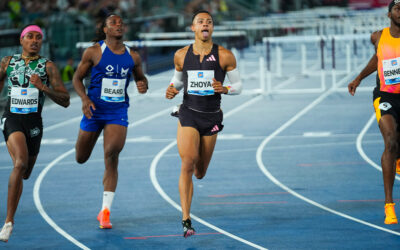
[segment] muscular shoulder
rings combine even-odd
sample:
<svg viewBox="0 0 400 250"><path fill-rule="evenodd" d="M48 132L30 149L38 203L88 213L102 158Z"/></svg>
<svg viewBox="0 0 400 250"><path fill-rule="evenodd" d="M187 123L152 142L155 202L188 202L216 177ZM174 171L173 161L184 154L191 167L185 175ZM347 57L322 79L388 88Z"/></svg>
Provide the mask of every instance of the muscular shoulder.
<svg viewBox="0 0 400 250"><path fill-rule="evenodd" d="M7 68L8 66L8 65L12 58L12 56L6 56L2 58L1 63L1 67L4 68L2 67Z"/></svg>
<svg viewBox="0 0 400 250"><path fill-rule="evenodd" d="M218 49L219 57L221 68L225 70L226 71L230 71L236 68L236 60L234 54L229 50L221 46L219 46Z"/></svg>
<svg viewBox="0 0 400 250"><path fill-rule="evenodd" d="M130 49L130 54L133 59L135 63L141 60L139 53L138 53L132 49Z"/></svg>
<svg viewBox="0 0 400 250"><path fill-rule="evenodd" d="M91 65L97 65L101 58L102 54L100 45L97 43L87 48L83 53L81 63L85 63L84 64L88 63Z"/></svg>
<svg viewBox="0 0 400 250"><path fill-rule="evenodd" d="M189 48L189 46L186 46L182 48L177 50L174 56L174 61L175 67L178 71L182 71L183 69L183 67L184 59L186 55Z"/></svg>
<svg viewBox="0 0 400 250"><path fill-rule="evenodd" d="M12 57L13 56L6 56L2 58L0 68L0 83L1 85L1 81L6 77L6 74L7 68ZM1 86L0 88L1 90Z"/></svg>
<svg viewBox="0 0 400 250"><path fill-rule="evenodd" d="M379 30L374 32L371 34L370 40L371 38L371 43L376 46L377 46L381 37L383 30Z"/></svg>
<svg viewBox="0 0 400 250"><path fill-rule="evenodd" d="M189 48L189 46L186 46L182 48L177 50L175 54L175 58L183 58L185 57L187 52Z"/></svg>

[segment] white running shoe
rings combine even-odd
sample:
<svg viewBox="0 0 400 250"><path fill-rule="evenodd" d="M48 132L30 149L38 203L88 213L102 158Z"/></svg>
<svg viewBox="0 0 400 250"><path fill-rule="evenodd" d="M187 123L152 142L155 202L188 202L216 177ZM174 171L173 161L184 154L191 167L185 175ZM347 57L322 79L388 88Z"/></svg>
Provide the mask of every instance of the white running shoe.
<svg viewBox="0 0 400 250"><path fill-rule="evenodd" d="M13 229L13 225L12 222L7 222L9 223L5 223L0 233L0 240L6 242L8 242L9 239Z"/></svg>

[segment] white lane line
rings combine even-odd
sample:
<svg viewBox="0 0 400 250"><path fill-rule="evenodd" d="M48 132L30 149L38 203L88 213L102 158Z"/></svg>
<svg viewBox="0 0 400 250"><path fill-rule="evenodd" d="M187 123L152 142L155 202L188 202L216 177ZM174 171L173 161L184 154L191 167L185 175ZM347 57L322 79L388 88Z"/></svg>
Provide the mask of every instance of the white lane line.
<svg viewBox="0 0 400 250"><path fill-rule="evenodd" d="M33 192L34 203L40 214L49 225L61 235L71 242L77 246L82 249L90 249L78 241L58 226L50 217L46 212L43 207L41 203L40 196L40 187L43 180L46 175L50 170L53 167L61 160L75 152L75 149L73 148L58 157L47 165L41 172L35 182ZM167 114L171 111L172 107L168 108L160 111L152 115L142 119L129 125L128 128L131 128L139 125L149 121L163 115Z"/></svg>
<svg viewBox="0 0 400 250"><path fill-rule="evenodd" d="M327 131L323 132L325 131L322 131L318 132L304 132L303 135L305 137L329 137L333 134L331 132Z"/></svg>
<svg viewBox="0 0 400 250"><path fill-rule="evenodd" d="M74 117L62 122L60 122L56 124L49 126L45 127L43 130L43 132L47 132L58 128L66 125L76 123L82 119L82 115L80 116Z"/></svg>
<svg viewBox="0 0 400 250"><path fill-rule="evenodd" d="M262 142L257 150L256 157L258 166L264 174L268 178L275 184L291 194L296 197L312 205L334 214L367 226L380 230L393 234L400 236L400 233L362 220L356 218L332 209L305 197L296 192L283 184L272 175L267 169L263 163L262 158L262 154L263 150L267 144L269 142L276 136L291 125L297 120L321 102L335 90L330 89L319 97L306 107L294 116L270 135ZM347 80L345 76L346 82Z"/></svg>
<svg viewBox="0 0 400 250"><path fill-rule="evenodd" d="M296 149L313 148L345 146L353 145L356 144L352 141L350 142L340 142L324 143L302 144L294 145L294 144L286 146L273 146L267 147L269 151L273 150L292 149ZM224 150L215 150L213 155L218 154L222 154L229 153L227 154L238 153L251 152L256 151L258 147L247 147L245 148L234 149ZM127 161L145 159L152 159L156 156L153 153L152 155L130 156L119 157L119 161ZM64 165L69 166L77 163L76 161L65 161L57 163L60 166ZM363 144L376 144L382 141L380 140L371 140L365 141L364 139ZM105 159L91 159L89 163L103 163ZM40 167L44 167L48 165L48 163L35 163L35 169ZM0 166L0 170L6 170L13 168L12 164L7 166ZM175 157L180 156L176 153L174 154L166 154L162 157ZM175 139L166 140L158 141L156 142L170 142ZM98 165L93 165L93 167L98 167ZM220 139L218 136L218 142ZM90 165L85 167L91 167Z"/></svg>
<svg viewBox="0 0 400 250"><path fill-rule="evenodd" d="M368 130L372 124L376 119L376 117L375 112L368 121L362 130L357 138L356 143L357 150L362 158L369 164L376 169L382 172L382 170L381 166L377 164L368 157L364 151L362 147L362 142L363 138ZM400 180L400 179L396 174L395 178L398 180Z"/></svg>
<svg viewBox="0 0 400 250"><path fill-rule="evenodd" d="M160 185L157 179L156 174L157 165L159 161L163 156L166 152L176 145L176 140L175 140L169 144L160 151L154 158L151 164L150 169L150 178L152 183L154 187L164 200L165 200L171 205L178 210L181 211L181 207L167 195ZM190 214L191 218L204 225L220 233L232 238L245 244L253 247L257 249L267 249L263 247L248 241L230 233L209 223L193 214ZM246 102L240 106L228 112L223 116L226 118L236 113L258 101L262 99L262 96L258 96L258 97Z"/></svg>
<svg viewBox="0 0 400 250"><path fill-rule="evenodd" d="M41 203L40 198L40 192L39 194L40 185L47 173L51 168L64 158L71 154L75 151L74 149L70 149L70 150L61 155L54 160L44 169L41 172L37 179L36 179L33 191L33 196L35 205L37 209L46 222L52 227L60 234L67 239L77 246L82 249L90 249L84 245L67 233L56 224L48 215L45 211Z"/></svg>

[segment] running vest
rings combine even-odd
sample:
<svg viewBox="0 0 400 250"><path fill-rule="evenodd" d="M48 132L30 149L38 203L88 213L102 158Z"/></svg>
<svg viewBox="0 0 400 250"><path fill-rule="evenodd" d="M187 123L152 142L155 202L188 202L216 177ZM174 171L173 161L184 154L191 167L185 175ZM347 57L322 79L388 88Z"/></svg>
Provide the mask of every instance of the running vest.
<svg viewBox="0 0 400 250"><path fill-rule="evenodd" d="M7 68L6 75L7 73L8 94L8 98L4 114L4 116L12 114L36 114L40 116L41 114L45 98L45 94L29 82L31 75L36 74L39 76L43 84L49 85L48 76L46 70L46 63L48 59L40 57L38 59L31 61L26 65L24 60L21 58L21 54L14 54L12 57Z"/></svg>
<svg viewBox="0 0 400 250"><path fill-rule="evenodd" d="M200 55L195 55L193 52L193 45L190 45L185 57L183 67L184 96L183 103L187 107L197 111L208 112L215 112L220 110L221 94L215 93L212 87L213 78L222 83L224 82L226 72L221 67L219 62L218 45L214 43L210 54L204 56L203 61L200 63Z"/></svg>
<svg viewBox="0 0 400 250"><path fill-rule="evenodd" d="M125 52L121 55L115 54L110 50L104 41L100 41L99 43L101 47L102 56L98 64L91 69L91 81L88 90L88 96L96 104L96 109L101 113L114 113L118 109L127 109L129 106L129 98L126 91L130 81L131 73L133 70L134 62L130 53L130 49L126 46Z"/></svg>
<svg viewBox="0 0 400 250"><path fill-rule="evenodd" d="M378 64L378 69L377 87L380 91L384 92L393 93L397 94L400 93L400 38L393 38L390 33L389 29L388 27L383 29L379 42L377 50Z"/></svg>

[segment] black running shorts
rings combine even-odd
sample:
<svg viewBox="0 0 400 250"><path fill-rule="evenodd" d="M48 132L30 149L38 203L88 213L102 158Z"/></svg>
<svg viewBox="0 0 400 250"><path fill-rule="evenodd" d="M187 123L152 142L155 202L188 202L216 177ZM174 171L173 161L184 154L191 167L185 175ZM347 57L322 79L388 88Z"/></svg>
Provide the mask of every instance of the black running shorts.
<svg viewBox="0 0 400 250"><path fill-rule="evenodd" d="M19 116L2 117L0 123L0 127L2 130L6 142L10 135L14 132L21 131L25 136L29 154L30 156L34 156L38 155L40 148L41 141L43 133L43 129L42 118L38 117L30 117L28 118L23 115L17 115Z"/></svg>
<svg viewBox="0 0 400 250"><path fill-rule="evenodd" d="M206 113L193 110L189 108L184 105L181 105L179 111L179 120L182 127L192 127L199 131L200 136L208 136L216 134L223 130L224 125L222 125L223 117L223 113L221 110L217 112L213 113Z"/></svg>

